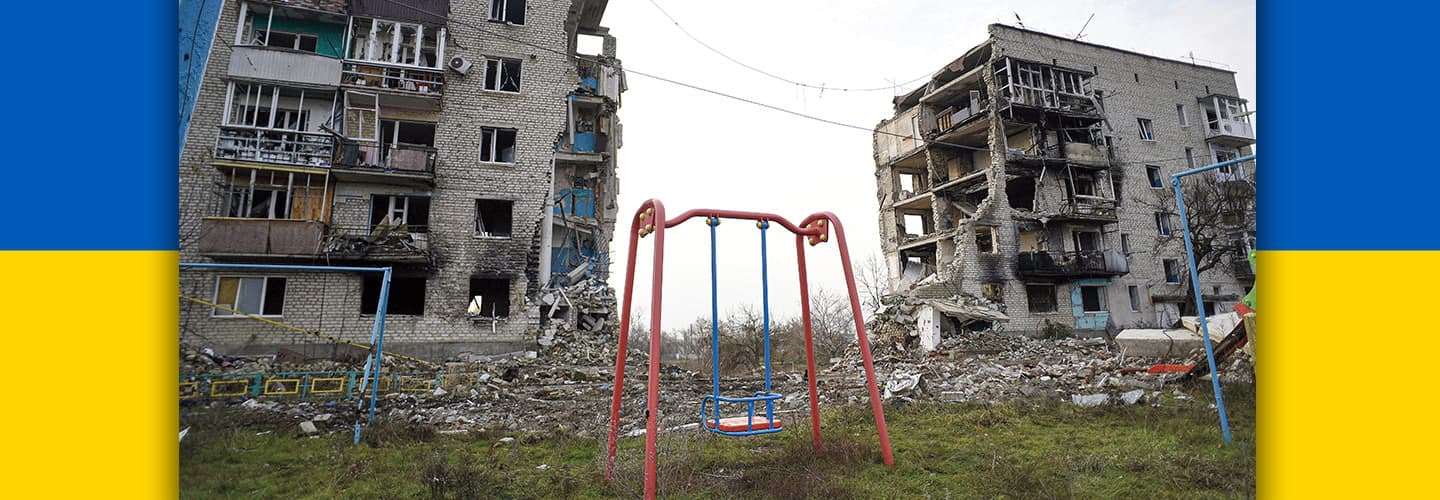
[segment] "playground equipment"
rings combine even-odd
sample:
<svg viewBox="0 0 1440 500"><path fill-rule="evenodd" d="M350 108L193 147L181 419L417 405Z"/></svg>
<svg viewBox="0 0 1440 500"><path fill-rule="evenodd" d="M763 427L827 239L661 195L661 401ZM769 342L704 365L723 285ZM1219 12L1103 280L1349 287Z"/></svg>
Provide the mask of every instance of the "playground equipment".
<svg viewBox="0 0 1440 500"><path fill-rule="evenodd" d="M818 404L818 389L808 292L805 244L813 246L829 241L829 231L833 228L846 283L884 463L889 466L894 463L871 354L862 318L859 299L842 225L834 213L822 212L808 216L797 225L780 216L766 213L708 209L689 210L672 219L667 219L663 203L652 198L642 204L632 219L621 318L620 335L613 389L604 479L610 482L614 471L627 344L633 294L637 250L640 239L654 234L651 304L644 484L645 498L654 498L656 493L659 365L660 361L664 243L665 230L693 218L703 217L710 228L712 321L712 363L713 393L701 399L702 429L729 437L775 433L783 430L783 423L774 416L774 401L783 397L771 390L767 241L765 232L775 223L795 235L800 298L807 367L810 417L813 443L817 454L822 450ZM716 255L716 230L722 219L754 220L761 236L762 286L764 329L764 389L746 397L726 397L721 394L719 381L718 298ZM721 418L721 404L744 404L748 410L744 416ZM763 416L757 413L757 405L763 405Z"/></svg>

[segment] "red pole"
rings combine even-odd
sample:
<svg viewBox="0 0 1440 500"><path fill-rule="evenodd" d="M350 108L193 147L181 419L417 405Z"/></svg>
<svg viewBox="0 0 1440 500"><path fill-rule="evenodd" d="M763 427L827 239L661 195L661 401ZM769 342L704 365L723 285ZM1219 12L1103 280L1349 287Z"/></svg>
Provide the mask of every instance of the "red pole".
<svg viewBox="0 0 1440 500"><path fill-rule="evenodd" d="M662 203L653 199L648 201L652 206L653 212L647 211L651 222L647 224L645 231L654 231L655 240L653 261L651 306L650 351L648 382L648 414L646 440L645 475L644 489L646 500L655 499L657 487L657 463L658 457L657 442L658 424L659 370L661 359L661 324L665 217Z"/></svg>
<svg viewBox="0 0 1440 500"><path fill-rule="evenodd" d="M799 278L799 289L807 365L810 415L814 447L817 454L822 452L822 440L820 428L820 417L818 407L818 392L817 377L812 330L812 324L808 290L807 266L805 256L804 246L805 236L796 235L797 263Z"/></svg>
<svg viewBox="0 0 1440 500"><path fill-rule="evenodd" d="M627 357L629 324L632 303L635 266L638 242L641 237L638 233L642 227L639 216L647 207L642 204L632 221L621 316L619 342L616 365L610 416L604 479L608 483L612 478L614 469L618 435L619 419L623 390L625 363Z"/></svg>
<svg viewBox="0 0 1440 500"><path fill-rule="evenodd" d="M835 231L838 248L845 277L864 367L866 371L867 381L872 406L878 430L883 460L886 466L893 466L894 462L873 364L872 356L866 333L852 267L842 225L833 213L825 212L820 215L832 224Z"/></svg>

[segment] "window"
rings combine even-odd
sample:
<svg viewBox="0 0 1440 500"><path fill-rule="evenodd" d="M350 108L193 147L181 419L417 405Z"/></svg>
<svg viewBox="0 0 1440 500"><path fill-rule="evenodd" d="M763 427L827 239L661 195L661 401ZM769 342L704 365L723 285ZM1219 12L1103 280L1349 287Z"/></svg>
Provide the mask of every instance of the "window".
<svg viewBox="0 0 1440 500"><path fill-rule="evenodd" d="M1153 129L1151 119L1137 118L1140 138L1143 141L1154 141Z"/></svg>
<svg viewBox="0 0 1440 500"><path fill-rule="evenodd" d="M379 133L379 127L378 98L377 94L351 91L346 91L345 96L345 105L344 128L346 137L351 139L366 140L376 140Z"/></svg>
<svg viewBox="0 0 1440 500"><path fill-rule="evenodd" d="M495 22L502 22L519 25L525 24L525 10L526 4L525 0L491 0L491 6L489 20Z"/></svg>
<svg viewBox="0 0 1440 500"><path fill-rule="evenodd" d="M1193 152L1193 148L1189 147L1185 147L1185 158L1187 162L1187 166L1192 169L1196 167Z"/></svg>
<svg viewBox="0 0 1440 500"><path fill-rule="evenodd" d="M471 277L469 287L471 297L467 311L471 317L503 318L508 316L510 303L510 279L504 278Z"/></svg>
<svg viewBox="0 0 1440 500"><path fill-rule="evenodd" d="M1056 312L1055 287L1052 285L1026 285L1026 292L1029 311L1033 313Z"/></svg>
<svg viewBox="0 0 1440 500"><path fill-rule="evenodd" d="M1074 231L1072 234L1073 242L1075 246L1075 250L1083 252L1096 252L1101 250L1100 233L1096 231Z"/></svg>
<svg viewBox="0 0 1440 500"><path fill-rule="evenodd" d="M1121 241L1122 253L1128 256L1131 252L1131 249L1129 235L1128 233L1122 233L1120 236Z"/></svg>
<svg viewBox="0 0 1440 500"><path fill-rule="evenodd" d="M1180 267L1177 259L1164 259L1162 262L1166 283L1180 283Z"/></svg>
<svg viewBox="0 0 1440 500"><path fill-rule="evenodd" d="M1129 297L1131 312L1141 312L1140 306L1139 291L1138 286L1132 285L1127 287Z"/></svg>
<svg viewBox="0 0 1440 500"><path fill-rule="evenodd" d="M282 188L267 188L259 187L251 188L243 187L230 187L224 217L271 219L283 219L288 218L288 209L290 205L287 201L286 191Z"/></svg>
<svg viewBox="0 0 1440 500"><path fill-rule="evenodd" d="M489 91L520 92L521 72L521 60L513 59L489 57L486 60L484 89Z"/></svg>
<svg viewBox="0 0 1440 500"><path fill-rule="evenodd" d="M1122 204L1124 200L1123 191L1123 178L1117 177L1111 177L1111 186L1117 206Z"/></svg>
<svg viewBox="0 0 1440 500"><path fill-rule="evenodd" d="M320 174L314 174L255 169L235 169L225 175L218 187L221 199L216 215L223 217L263 219L288 219L321 220L325 209L323 198L325 181Z"/></svg>
<svg viewBox="0 0 1440 500"><path fill-rule="evenodd" d="M503 129L487 127L481 127L480 161L492 163L514 163L516 159L516 141L517 131L513 129Z"/></svg>
<svg viewBox="0 0 1440 500"><path fill-rule="evenodd" d="M415 24L354 17L350 31L353 35L349 44L348 59L367 61L373 61L427 68L442 69L443 50L445 45L445 29Z"/></svg>
<svg viewBox="0 0 1440 500"><path fill-rule="evenodd" d="M1158 212L1155 215L1156 225L1158 234L1162 236L1168 236L1172 235L1171 223L1169 214Z"/></svg>
<svg viewBox="0 0 1440 500"><path fill-rule="evenodd" d="M265 316L282 316L286 287L286 278L278 277L235 277L223 276L218 279L214 303L239 311L245 314ZM212 311L212 316L221 317L237 317L242 315L217 309Z"/></svg>
<svg viewBox="0 0 1440 500"><path fill-rule="evenodd" d="M263 29L255 34L258 39L263 40L263 45L273 47L287 48L309 52L316 52L318 44L318 38L315 34L292 33L274 31L266 32Z"/></svg>
<svg viewBox="0 0 1440 500"><path fill-rule="evenodd" d="M1176 108L1179 126L1183 128L1189 126L1188 122L1188 118L1184 104L1177 104Z"/></svg>
<svg viewBox="0 0 1440 500"><path fill-rule="evenodd" d="M996 240L996 233L995 228L991 227L982 226L976 228L975 232L976 244L978 252L985 254L994 254L998 253L998 246Z"/></svg>
<svg viewBox="0 0 1440 500"><path fill-rule="evenodd" d="M508 200L496 200L476 199L475 231L481 236L504 237L511 237L512 225L512 212L513 202Z"/></svg>
<svg viewBox="0 0 1440 500"><path fill-rule="evenodd" d="M387 300L386 315L422 315L424 311L424 304L426 283L424 277L406 277L392 276ZM367 273L362 279L361 302L361 314L375 314L378 308L381 285L382 275L375 273Z"/></svg>
<svg viewBox="0 0 1440 500"><path fill-rule="evenodd" d="M1163 189L1162 176L1161 178L1160 167L1156 166L1147 166L1146 169L1147 178L1149 181L1151 187L1157 189Z"/></svg>
<svg viewBox="0 0 1440 500"><path fill-rule="evenodd" d="M1106 303L1105 288L1102 286L1081 286L1081 299L1084 312L1102 312L1107 311Z"/></svg>
<svg viewBox="0 0 1440 500"><path fill-rule="evenodd" d="M1240 157L1238 149L1216 147L1212 145L1212 156L1216 164L1234 160ZM1238 179L1238 175L1243 175L1243 168L1238 164L1232 164L1216 169L1216 176L1221 180L1234 180Z"/></svg>
<svg viewBox="0 0 1440 500"><path fill-rule="evenodd" d="M406 231L414 233L422 233L427 232L430 200L429 196L382 195L373 195L370 216L371 232L383 231L382 227L387 228L397 228L402 226Z"/></svg>

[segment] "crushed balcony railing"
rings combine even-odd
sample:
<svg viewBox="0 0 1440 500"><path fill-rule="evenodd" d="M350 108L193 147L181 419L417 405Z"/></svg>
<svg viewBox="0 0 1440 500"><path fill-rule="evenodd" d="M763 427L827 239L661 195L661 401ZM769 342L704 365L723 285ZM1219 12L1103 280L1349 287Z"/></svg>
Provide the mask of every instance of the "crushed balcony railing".
<svg viewBox="0 0 1440 500"><path fill-rule="evenodd" d="M1017 269L1021 276L1046 277L1071 277L1112 276L1128 273L1128 262L1122 253L1111 251L1072 251L1068 252L1022 252L1017 255Z"/></svg>
<svg viewBox="0 0 1440 500"><path fill-rule="evenodd" d="M364 145L347 141L341 144L340 154L335 163L340 168L368 169L405 174L433 174L438 150L432 147L402 144L390 146Z"/></svg>
<svg viewBox="0 0 1440 500"><path fill-rule="evenodd" d="M432 244L427 225L402 225L395 226L331 226L326 233L321 245L321 252L328 257L347 259L367 259L403 262L429 262L432 257Z"/></svg>
<svg viewBox="0 0 1440 500"><path fill-rule="evenodd" d="M317 167L330 167L334 151L334 142L332 136L328 134L242 127L222 126L216 143L215 158L223 160L233 160Z"/></svg>
<svg viewBox="0 0 1440 500"><path fill-rule="evenodd" d="M404 67L354 62L345 62L342 71L342 83L347 86L401 92L418 95L440 97L444 83L444 70L409 67Z"/></svg>
<svg viewBox="0 0 1440 500"><path fill-rule="evenodd" d="M1066 207L1067 215L1078 217L1112 219L1117 219L1117 200L1080 195L1070 199Z"/></svg>

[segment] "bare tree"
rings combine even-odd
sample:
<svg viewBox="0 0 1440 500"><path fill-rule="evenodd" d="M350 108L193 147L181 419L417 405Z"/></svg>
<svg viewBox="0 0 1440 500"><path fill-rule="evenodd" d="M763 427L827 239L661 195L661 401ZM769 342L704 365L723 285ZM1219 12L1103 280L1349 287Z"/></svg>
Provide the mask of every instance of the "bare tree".
<svg viewBox="0 0 1440 500"><path fill-rule="evenodd" d="M811 305L812 331L815 344L817 357L822 360L841 355L850 344L856 342L857 336L853 317L848 296L833 293L823 288L817 288L811 297Z"/></svg>
<svg viewBox="0 0 1440 500"><path fill-rule="evenodd" d="M1194 175L1182 181L1182 189L1194 256L1196 273L1202 275L1212 270L1222 271L1233 276L1233 266L1243 261L1245 255L1251 248L1256 225L1255 200L1256 189L1253 177L1238 175L1243 169L1236 168L1228 171L1215 171L1214 175L1207 173ZM1158 237L1152 250L1159 256L1167 249L1184 248L1183 229L1176 220L1169 236ZM1179 272L1186 299L1184 312L1193 314L1194 295L1188 271L1182 261ZM1158 213L1174 214L1178 206L1172 190L1165 190L1154 207Z"/></svg>
<svg viewBox="0 0 1440 500"><path fill-rule="evenodd" d="M877 254L872 253L867 256L862 265L855 269L855 273L862 299L862 303L868 312L878 311L881 306L883 297L888 293L888 273Z"/></svg>

